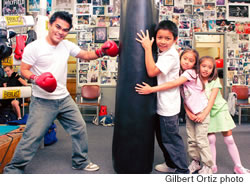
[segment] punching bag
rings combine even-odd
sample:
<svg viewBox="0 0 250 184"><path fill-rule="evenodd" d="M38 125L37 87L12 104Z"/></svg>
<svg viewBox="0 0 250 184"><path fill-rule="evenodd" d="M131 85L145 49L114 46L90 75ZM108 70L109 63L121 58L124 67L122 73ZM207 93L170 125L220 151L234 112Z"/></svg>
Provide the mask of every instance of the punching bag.
<svg viewBox="0 0 250 184"><path fill-rule="evenodd" d="M157 14L154 3L154 0L122 0L121 7L120 45L119 51L118 76L116 92L115 121L112 150L113 164L114 170L118 173L126 174L141 173L150 173L152 170L154 155L154 125L156 114L156 94L144 95L138 95L135 90L136 83L145 82L152 86L156 84L156 78L152 78L148 77L145 64L145 52L140 43L135 40L139 31L148 29L152 37L154 27L157 22Z"/></svg>

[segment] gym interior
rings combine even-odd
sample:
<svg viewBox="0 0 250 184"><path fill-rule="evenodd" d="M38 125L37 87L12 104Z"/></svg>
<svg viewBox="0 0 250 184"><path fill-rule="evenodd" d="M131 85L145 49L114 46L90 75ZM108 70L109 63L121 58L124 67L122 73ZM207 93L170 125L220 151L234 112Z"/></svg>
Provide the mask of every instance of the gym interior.
<svg viewBox="0 0 250 184"><path fill-rule="evenodd" d="M1 61L0 73L1 77L0 97L1 101L18 99L21 116L20 120L15 117L0 123L0 174L11 159L26 127L25 123L29 117L30 105L32 93L32 84L27 80L27 86L9 87L3 85L4 79L8 77L5 70L5 66L11 66L15 72L21 76L20 67L22 60L22 53L29 38L38 39L48 34L49 17L56 11L65 11L72 15L73 26L65 38L87 52L99 48L108 40L113 40L119 48L119 53L116 57L106 56L93 60L83 60L70 56L67 63L67 90L79 109L86 123L88 138L88 154L92 161L99 165L100 169L91 174L118 174L122 173L165 174L154 169L155 165L165 162L163 155L154 133L154 123L150 117L155 111L156 96L150 95L142 97L134 90L136 83L141 83L146 80L153 85L157 84L147 76L144 61L145 57L143 48L135 39L141 30L151 29L158 23L164 20L169 20L175 23L178 29L178 38L175 44L176 49L180 54L183 50L192 48L197 50L200 56L212 56L216 61L216 65L221 86L220 92L228 104L231 116L236 126L233 130L234 140L237 145L242 163L246 168L250 168L250 161L249 157L250 149L249 143L250 135L250 77L250 38L250 4L248 0L46 0L2 0L0 6L0 26L1 34L0 41L11 45L12 53L6 57L0 55ZM47 133L49 137L44 137L34 157L25 168L25 174L90 174L88 171L71 169L72 151L72 139L56 118ZM225 144L221 133L216 133L217 162L218 170L217 174L234 174L234 164ZM187 138L185 112L183 108L179 118L179 133L187 149ZM140 165L142 157L146 157L150 169L143 170L148 166ZM118 164L123 161L120 157L126 157L131 163ZM147 150L144 146L149 146L152 154L147 158ZM128 148L130 152L119 151L123 145ZM132 155L139 152L141 156L137 157ZM1 106L1 118L3 111ZM120 140L121 135L125 136ZM12 111L11 106L8 111Z"/></svg>

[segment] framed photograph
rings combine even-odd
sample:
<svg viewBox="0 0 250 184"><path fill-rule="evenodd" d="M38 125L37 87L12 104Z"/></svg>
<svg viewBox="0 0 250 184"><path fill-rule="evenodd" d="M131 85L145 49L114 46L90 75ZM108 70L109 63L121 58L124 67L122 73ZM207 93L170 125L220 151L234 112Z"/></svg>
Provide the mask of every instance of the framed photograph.
<svg viewBox="0 0 250 184"><path fill-rule="evenodd" d="M119 37L119 35L120 27L109 27L109 38L112 39L118 39Z"/></svg>
<svg viewBox="0 0 250 184"><path fill-rule="evenodd" d="M76 4L76 15L89 14L90 14L90 4Z"/></svg>
<svg viewBox="0 0 250 184"><path fill-rule="evenodd" d="M110 0L102 0L102 5L110 5Z"/></svg>
<svg viewBox="0 0 250 184"><path fill-rule="evenodd" d="M106 13L105 14L110 16L113 15L114 10L113 6L107 6L106 9Z"/></svg>
<svg viewBox="0 0 250 184"><path fill-rule="evenodd" d="M166 6L174 6L174 0L163 0L163 4Z"/></svg>
<svg viewBox="0 0 250 184"><path fill-rule="evenodd" d="M30 12L39 12L40 10L40 0L27 0L27 11ZM52 0L47 0L47 11L49 11L49 12L52 10L51 6L52 8Z"/></svg>
<svg viewBox="0 0 250 184"><path fill-rule="evenodd" d="M3 16L16 15L25 15L26 13L26 1L24 0L17 1L15 0L2 0L2 14Z"/></svg>
<svg viewBox="0 0 250 184"><path fill-rule="evenodd" d="M228 0L229 3L250 3L250 1L248 0Z"/></svg>
<svg viewBox="0 0 250 184"><path fill-rule="evenodd" d="M116 15L120 15L120 11L121 7L120 8L121 2L121 0L112 0L113 2L113 14Z"/></svg>
<svg viewBox="0 0 250 184"><path fill-rule="evenodd" d="M107 39L107 27L96 27L95 30L95 43L104 43Z"/></svg>
<svg viewBox="0 0 250 184"><path fill-rule="evenodd" d="M66 11L70 13L71 14L73 14L74 10L74 2L77 0L53 0L53 11Z"/></svg>
<svg viewBox="0 0 250 184"><path fill-rule="evenodd" d="M103 6L94 6L93 9L93 15L97 15L95 16L100 15L104 15L105 13L105 7Z"/></svg>
<svg viewBox="0 0 250 184"><path fill-rule="evenodd" d="M225 0L216 0L216 5L225 5Z"/></svg>
<svg viewBox="0 0 250 184"><path fill-rule="evenodd" d="M89 25L89 20L90 16L88 15L84 15L80 16L77 16L77 24L80 25Z"/></svg>
<svg viewBox="0 0 250 184"><path fill-rule="evenodd" d="M90 5L91 1L92 0L76 0L76 3L89 3Z"/></svg>
<svg viewBox="0 0 250 184"><path fill-rule="evenodd" d="M228 8L228 18L231 19L238 19L240 18L245 19L249 19L249 6L241 5L229 5Z"/></svg>
<svg viewBox="0 0 250 184"><path fill-rule="evenodd" d="M102 1L100 0L92 0L92 4L95 5L101 5L102 3Z"/></svg>

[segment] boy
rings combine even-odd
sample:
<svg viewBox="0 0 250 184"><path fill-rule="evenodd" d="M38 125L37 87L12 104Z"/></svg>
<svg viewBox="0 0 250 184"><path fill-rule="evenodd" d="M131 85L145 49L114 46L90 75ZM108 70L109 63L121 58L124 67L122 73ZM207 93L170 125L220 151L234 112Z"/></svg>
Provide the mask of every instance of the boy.
<svg viewBox="0 0 250 184"><path fill-rule="evenodd" d="M167 91L162 91L157 93L157 113L159 117L160 122L157 126L156 134L159 145L163 152L165 158L165 162L161 164L155 166L155 170L162 172L173 172L177 174L188 174L189 172L187 162L186 153L185 153L183 140L179 134L178 119L178 115L180 111L180 94L179 87L177 87ZM179 77L179 72L180 66L179 55L174 45L177 40L178 36L178 29L176 25L171 21L166 21L164 20L157 25L155 33L156 44L159 52L158 55L157 63L154 62L152 51L152 45L154 41L154 37L150 40L148 31L147 29L146 34L141 30L141 34L137 34L139 38L136 38L137 41L141 43L145 51L145 61L147 72L150 77L154 77L157 76L157 81L159 85L168 81L173 81Z"/></svg>

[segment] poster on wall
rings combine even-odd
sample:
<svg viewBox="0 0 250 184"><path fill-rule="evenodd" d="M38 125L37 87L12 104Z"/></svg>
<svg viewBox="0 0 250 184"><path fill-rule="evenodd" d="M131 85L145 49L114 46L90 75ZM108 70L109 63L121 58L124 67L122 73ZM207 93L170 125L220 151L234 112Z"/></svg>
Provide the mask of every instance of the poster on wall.
<svg viewBox="0 0 250 184"><path fill-rule="evenodd" d="M67 11L71 14L73 14L74 10L74 1L76 0L53 0L53 11Z"/></svg>
<svg viewBox="0 0 250 184"><path fill-rule="evenodd" d="M229 5L228 8L228 18L231 19L238 19L240 18L249 20L249 6L245 5L247 6L243 5Z"/></svg>
<svg viewBox="0 0 250 184"><path fill-rule="evenodd" d="M3 16L14 15L25 15L26 13L26 1L24 0L18 0L20 1L14 0L2 0L2 14Z"/></svg>
<svg viewBox="0 0 250 184"><path fill-rule="evenodd" d="M229 3L250 3L250 1L248 0L228 0Z"/></svg>
<svg viewBox="0 0 250 184"><path fill-rule="evenodd" d="M27 5L28 3L27 10L29 12L39 12L40 10L40 0L27 0ZM51 12L49 11L51 11L52 1L53 0L47 0L47 11Z"/></svg>

